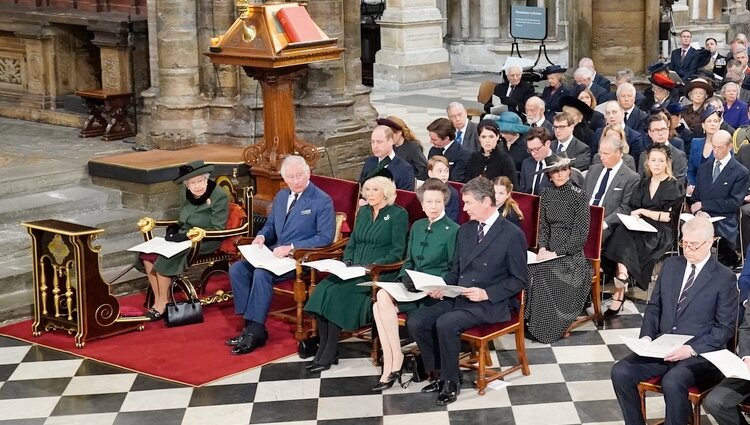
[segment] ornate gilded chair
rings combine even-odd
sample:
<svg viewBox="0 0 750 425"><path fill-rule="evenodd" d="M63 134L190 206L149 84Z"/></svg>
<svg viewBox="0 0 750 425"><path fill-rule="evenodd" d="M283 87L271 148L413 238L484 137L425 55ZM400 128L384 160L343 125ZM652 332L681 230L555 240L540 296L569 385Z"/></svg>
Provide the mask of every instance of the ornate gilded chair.
<svg viewBox="0 0 750 425"><path fill-rule="evenodd" d="M252 236L252 220L247 218L252 216L252 187L236 188L232 181L225 176L221 176L216 179L217 186L226 191L230 201L226 230L208 231L197 227L190 229L187 235L192 242L187 259L188 270L201 266L206 266L197 282L192 282L186 273L173 277L173 285L178 285L186 294L191 293L191 288L201 299L203 305L230 300L232 296L231 291L217 290L215 294L205 296L206 286L210 277L217 273L228 273L229 264L236 260L238 255L235 242L238 238ZM148 217L144 217L137 223L145 241L152 239L156 228L165 228L172 224L176 224L177 220L158 220ZM211 253L200 254L200 246L203 241L223 241L218 250ZM150 302L152 291L150 286L147 290L146 303Z"/></svg>

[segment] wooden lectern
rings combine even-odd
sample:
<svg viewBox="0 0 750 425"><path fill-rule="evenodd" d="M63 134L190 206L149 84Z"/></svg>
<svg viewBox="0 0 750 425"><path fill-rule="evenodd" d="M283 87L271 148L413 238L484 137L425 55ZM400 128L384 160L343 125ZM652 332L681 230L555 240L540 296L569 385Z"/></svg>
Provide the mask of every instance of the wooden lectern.
<svg viewBox="0 0 750 425"><path fill-rule="evenodd" d="M99 246L92 245L98 234L105 230L56 220L43 220L23 223L32 237L34 316L32 331L34 336L40 336L42 332L60 329L75 335L75 346L82 349L87 340L108 336L133 330L143 330L143 322L149 320L144 317L120 317L119 301L109 293L109 287L103 280L99 271Z"/></svg>
<svg viewBox="0 0 750 425"><path fill-rule="evenodd" d="M312 166L317 157L317 152L314 146L298 138L295 131L295 110L293 102L293 87L295 81L306 73L308 64L321 61L340 59L344 49L337 47L337 39L328 38L322 32L320 41L290 43L276 17L276 13L282 8L297 7L298 3L268 2L263 5L248 5L246 0L237 0L237 8L240 16L225 34L212 40L210 51L207 55L214 64L241 65L246 74L260 82L263 95L264 117L264 137L255 144L248 146L244 152L245 163L251 168L251 173L256 179L256 209L264 213L283 183L279 170L281 162L288 155L299 154Z"/></svg>

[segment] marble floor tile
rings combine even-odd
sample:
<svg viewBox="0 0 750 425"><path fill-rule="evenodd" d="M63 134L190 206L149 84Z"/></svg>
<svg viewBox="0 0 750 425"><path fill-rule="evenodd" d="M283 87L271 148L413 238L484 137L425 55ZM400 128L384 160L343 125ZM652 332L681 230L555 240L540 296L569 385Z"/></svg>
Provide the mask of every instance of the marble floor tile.
<svg viewBox="0 0 750 425"><path fill-rule="evenodd" d="M137 376L135 373L130 373L126 374L103 375L83 376L76 376L71 379L66 388L63 394L67 396L74 395L114 393L124 393L130 390Z"/></svg>
<svg viewBox="0 0 750 425"><path fill-rule="evenodd" d="M35 397L33 398L23 398L7 400L0 400L0 420L17 420L29 418L46 418L50 415L61 397Z"/></svg>
<svg viewBox="0 0 750 425"><path fill-rule="evenodd" d="M122 405L121 411L125 412L168 409L185 408L189 405L192 394L192 388L176 388L172 389L150 390L132 392L128 393Z"/></svg>
<svg viewBox="0 0 750 425"><path fill-rule="evenodd" d="M580 346L558 347L552 347L553 351L559 364L570 363L595 362L613 361L614 359L605 345L597 345L595 346Z"/></svg>
<svg viewBox="0 0 750 425"><path fill-rule="evenodd" d="M383 397L377 394L367 396L333 397L321 398L318 402L318 407L317 418L320 420L383 416Z"/></svg>
<svg viewBox="0 0 750 425"><path fill-rule="evenodd" d="M615 398L614 389L610 380L598 380L596 381L587 381L567 382L567 387L573 401L577 402L582 401L611 400Z"/></svg>
<svg viewBox="0 0 750 425"><path fill-rule="evenodd" d="M533 405L513 406L512 409L516 424L531 424L560 425L577 424L581 423L577 411L573 402L565 402L561 403L546 403L542 406L538 405Z"/></svg>
<svg viewBox="0 0 750 425"><path fill-rule="evenodd" d="M83 360L81 359L75 359L73 360L62 360L38 362L24 363L20 363L8 380L40 379L51 378L70 377L74 376Z"/></svg>
<svg viewBox="0 0 750 425"><path fill-rule="evenodd" d="M307 379L258 382L255 393L255 402L265 402L317 398L319 394L320 386L320 379L316 378L312 379Z"/></svg>
<svg viewBox="0 0 750 425"><path fill-rule="evenodd" d="M218 406L207 406L191 407L187 408L183 417L182 425L203 425L207 424L236 425L244 425L249 424L252 413L252 403L245 403L243 404L226 404Z"/></svg>

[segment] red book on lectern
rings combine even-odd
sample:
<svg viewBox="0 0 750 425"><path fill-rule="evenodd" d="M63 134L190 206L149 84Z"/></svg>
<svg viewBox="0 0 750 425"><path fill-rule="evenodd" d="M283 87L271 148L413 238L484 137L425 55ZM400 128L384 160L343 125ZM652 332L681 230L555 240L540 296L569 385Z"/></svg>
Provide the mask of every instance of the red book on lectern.
<svg viewBox="0 0 750 425"><path fill-rule="evenodd" d="M303 6L298 6L294 7L286 7L279 10L276 15L290 42L305 42L322 40L323 38L319 29Z"/></svg>

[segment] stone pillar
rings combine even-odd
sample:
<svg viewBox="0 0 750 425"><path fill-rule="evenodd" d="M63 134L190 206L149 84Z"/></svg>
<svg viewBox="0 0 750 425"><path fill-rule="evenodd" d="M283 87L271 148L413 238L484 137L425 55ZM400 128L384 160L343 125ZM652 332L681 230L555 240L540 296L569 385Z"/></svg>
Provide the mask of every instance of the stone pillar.
<svg viewBox="0 0 750 425"><path fill-rule="evenodd" d="M456 41L462 39L462 17L461 0L446 0L447 18L447 38L451 41Z"/></svg>
<svg viewBox="0 0 750 425"><path fill-rule="evenodd" d="M408 90L439 86L449 84L451 76L451 69L448 52L443 46L442 24L444 20L436 6L436 0L387 0L386 9L380 22L381 28L381 50L377 52L374 68L374 87L392 90Z"/></svg>
<svg viewBox="0 0 750 425"><path fill-rule="evenodd" d="M750 30L750 14L745 5L743 0L728 0L727 14L729 15L729 22L730 26L734 32L731 36L732 38L738 33L743 33L747 34ZM726 41L729 42L730 38Z"/></svg>
<svg viewBox="0 0 750 425"><path fill-rule="evenodd" d="M353 98L355 102L354 106L355 114L369 120L374 120L377 116L377 112L370 103L370 97L371 89L362 84L361 39L361 20L360 5L358 2L346 1L343 3L344 25L344 46L345 87L346 93Z"/></svg>
<svg viewBox="0 0 750 425"><path fill-rule="evenodd" d="M196 2L180 0L156 0L159 95L155 100L152 109L152 118L149 132L151 147L172 150L188 147L196 144L199 135L204 134L207 121L206 107L208 103L199 97L199 62L197 38Z"/></svg>

